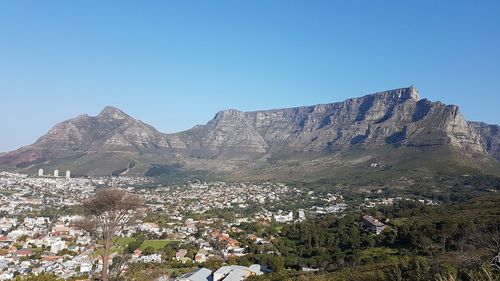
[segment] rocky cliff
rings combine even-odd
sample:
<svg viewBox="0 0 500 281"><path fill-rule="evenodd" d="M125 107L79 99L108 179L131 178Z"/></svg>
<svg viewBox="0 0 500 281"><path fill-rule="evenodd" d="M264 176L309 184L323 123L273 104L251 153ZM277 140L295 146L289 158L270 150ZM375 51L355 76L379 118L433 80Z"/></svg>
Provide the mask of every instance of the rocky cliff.
<svg viewBox="0 0 500 281"><path fill-rule="evenodd" d="M458 151L466 157L476 154L486 158L490 155L499 159L499 139L498 126L469 122L464 119L457 106L421 99L417 90L412 87L381 92L336 103L265 111L243 112L236 110L227 110L217 113L214 118L205 125L197 126L188 131L172 134L165 134L115 108L107 107L96 117L85 115L59 123L32 145L0 155L0 166L11 169L28 170L62 163L85 174L108 174L112 171L128 170L130 163L137 164L137 173L142 173L153 165L178 165L188 170L193 168L227 172L268 163L270 158L283 157L294 159L295 155L321 157L358 149L367 151L383 147L408 148L444 147Z"/></svg>
<svg viewBox="0 0 500 281"><path fill-rule="evenodd" d="M481 136L484 143L484 147L488 153L494 157L500 162L500 126L496 125L492 125L481 122L469 122L470 125L478 131Z"/></svg>
<svg viewBox="0 0 500 281"><path fill-rule="evenodd" d="M343 102L303 107L250 112L232 110L220 111L206 126L198 126L188 132L192 137L186 140L179 134L171 135L184 142L184 147L191 149L203 149L220 153L230 150L259 153L270 153L283 150L299 152L318 151L334 151L346 149L356 146L367 148L389 144L393 145L414 146L449 145L472 152L483 152L484 148L480 134L464 120L457 106L448 106L438 102L434 103L426 99L420 100L418 91L413 87L377 93L358 98L350 99Z"/></svg>

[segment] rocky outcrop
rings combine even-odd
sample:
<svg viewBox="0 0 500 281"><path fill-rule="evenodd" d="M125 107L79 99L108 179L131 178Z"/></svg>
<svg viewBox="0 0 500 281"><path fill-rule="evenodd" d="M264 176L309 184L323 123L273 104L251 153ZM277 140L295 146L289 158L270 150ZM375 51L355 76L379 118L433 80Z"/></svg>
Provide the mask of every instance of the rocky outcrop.
<svg viewBox="0 0 500 281"><path fill-rule="evenodd" d="M478 131L481 136L484 143L485 147L489 154L499 161L500 161L500 126L496 125L487 124L482 122L469 122L470 125Z"/></svg>
<svg viewBox="0 0 500 281"><path fill-rule="evenodd" d="M116 108L107 107L97 116L83 115L58 124L32 145L0 155L0 166L21 169L46 165L58 159L79 159L93 155L92 165L99 165L99 155L106 155L106 165L122 165L116 169L123 169L122 159L132 159L143 163L144 168L155 162L175 163L217 169L230 163L261 163L274 155L287 155L293 158L294 153L326 155L358 148L369 149L387 146L396 147L423 147L446 146L468 154L478 153L483 154L489 153L498 160L500 156L498 126L465 121L457 106L421 99L416 88L408 87L373 94L336 103L283 109L247 112L232 110L221 111L205 125L196 126L190 130L173 134L163 134L151 126L133 118ZM122 155L114 162L110 161L110 155Z"/></svg>

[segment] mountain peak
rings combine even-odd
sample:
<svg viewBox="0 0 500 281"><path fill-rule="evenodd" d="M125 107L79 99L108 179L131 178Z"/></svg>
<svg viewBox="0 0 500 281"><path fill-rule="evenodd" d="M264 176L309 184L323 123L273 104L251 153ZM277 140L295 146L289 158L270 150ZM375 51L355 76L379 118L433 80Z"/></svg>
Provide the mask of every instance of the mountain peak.
<svg viewBox="0 0 500 281"><path fill-rule="evenodd" d="M100 117L110 119L124 119L129 118L131 117L119 109L111 106L107 106L99 113L98 117Z"/></svg>
<svg viewBox="0 0 500 281"><path fill-rule="evenodd" d="M419 92L417 88L412 85L408 88L407 89L408 93L410 96L412 98L418 101L420 99L419 96Z"/></svg>

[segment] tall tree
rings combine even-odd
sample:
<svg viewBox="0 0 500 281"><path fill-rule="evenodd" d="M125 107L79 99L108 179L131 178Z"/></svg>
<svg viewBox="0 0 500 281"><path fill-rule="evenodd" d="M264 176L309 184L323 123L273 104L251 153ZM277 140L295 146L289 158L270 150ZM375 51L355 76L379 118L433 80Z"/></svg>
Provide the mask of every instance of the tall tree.
<svg viewBox="0 0 500 281"><path fill-rule="evenodd" d="M145 207L143 200L137 195L132 194L124 190L113 188L106 188L97 190L94 196L83 201L80 206L81 212L83 219L78 222L77 226L89 233L96 243L96 247L102 259L103 265L101 276L103 281L108 281L109 261L110 252L113 245L113 241L128 227L132 226L136 223L140 213L138 210ZM98 246L99 241L103 241L102 251Z"/></svg>

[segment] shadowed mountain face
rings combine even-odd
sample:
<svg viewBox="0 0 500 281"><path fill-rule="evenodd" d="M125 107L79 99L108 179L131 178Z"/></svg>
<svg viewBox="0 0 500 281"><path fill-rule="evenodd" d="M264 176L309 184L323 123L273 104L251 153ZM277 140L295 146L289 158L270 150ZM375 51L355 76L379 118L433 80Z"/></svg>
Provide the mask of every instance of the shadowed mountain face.
<svg viewBox="0 0 500 281"><path fill-rule="evenodd" d="M484 142L485 148L491 156L492 155L496 160L500 161L500 126L496 125L490 125L485 123L479 122L469 122L470 125L478 131L482 138Z"/></svg>
<svg viewBox="0 0 500 281"><path fill-rule="evenodd" d="M498 126L466 122L456 106L420 99L416 88L410 87L377 93L336 103L302 107L250 112L231 110L220 111L207 125L196 126L188 131L172 134L163 134L152 127L129 116L116 108L107 107L96 117L84 115L58 124L33 144L8 153L0 154L0 166L13 170L32 172L39 168L49 168L71 169L76 174L96 175L121 174L142 174L159 167L178 167L184 171L203 170L218 173L243 175L246 170L256 171L274 163L282 168L294 161L317 162L327 170L342 165L342 161L326 165L347 152L358 151L370 152L383 148L400 149L422 149L443 148L458 152L465 159L480 158L479 162L499 160L500 156ZM300 165L296 168L288 167L289 173L294 173L296 169L302 169Z"/></svg>

